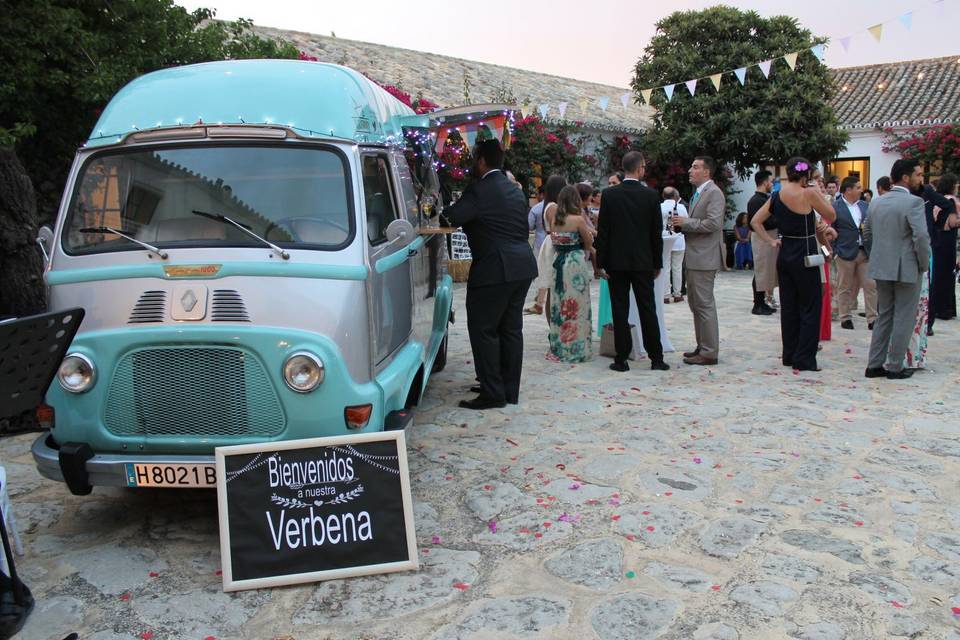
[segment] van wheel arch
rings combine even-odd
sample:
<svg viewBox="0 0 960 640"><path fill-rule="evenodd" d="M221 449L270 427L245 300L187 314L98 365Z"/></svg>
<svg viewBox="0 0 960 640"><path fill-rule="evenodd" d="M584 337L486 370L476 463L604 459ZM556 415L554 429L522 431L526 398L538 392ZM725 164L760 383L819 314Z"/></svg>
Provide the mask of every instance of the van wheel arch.
<svg viewBox="0 0 960 640"><path fill-rule="evenodd" d="M424 373L424 368L421 364L416 374L408 392L404 405L404 409L410 409L417 406L419 403L423 389Z"/></svg>

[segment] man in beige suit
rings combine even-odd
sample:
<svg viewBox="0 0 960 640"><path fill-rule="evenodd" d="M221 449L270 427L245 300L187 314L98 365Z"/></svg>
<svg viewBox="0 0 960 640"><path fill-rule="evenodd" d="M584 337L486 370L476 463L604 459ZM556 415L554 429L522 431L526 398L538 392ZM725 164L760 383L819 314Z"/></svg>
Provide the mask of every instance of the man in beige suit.
<svg viewBox="0 0 960 640"><path fill-rule="evenodd" d="M714 365L718 363L719 347L719 328L714 288L717 271L722 267L723 222L726 206L725 193L711 180L717 167L714 159L707 156L697 156L689 170L689 180L696 190L692 197L688 218L673 217L674 228L684 234L686 245L685 259L688 302L693 315L697 346L693 351L684 353L683 363L694 365Z"/></svg>

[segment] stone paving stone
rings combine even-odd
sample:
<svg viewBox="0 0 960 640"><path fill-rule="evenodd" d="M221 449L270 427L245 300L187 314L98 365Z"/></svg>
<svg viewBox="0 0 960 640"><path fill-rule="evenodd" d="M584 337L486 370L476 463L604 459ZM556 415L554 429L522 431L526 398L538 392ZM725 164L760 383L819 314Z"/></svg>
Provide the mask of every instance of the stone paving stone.
<svg viewBox="0 0 960 640"><path fill-rule="evenodd" d="M721 623L712 623L698 627L693 636L693 640L740 640L741 637L738 631L734 628Z"/></svg>
<svg viewBox="0 0 960 640"><path fill-rule="evenodd" d="M660 469L643 473L637 480L637 486L653 494L662 494L671 493L674 499L686 501L700 501L712 492L711 483L705 475L697 474L690 471L665 467Z"/></svg>
<svg viewBox="0 0 960 640"><path fill-rule="evenodd" d="M944 560L925 555L921 555L910 561L909 567L912 575L924 582L942 586L951 587L960 586L960 566L956 562Z"/></svg>
<svg viewBox="0 0 960 640"><path fill-rule="evenodd" d="M828 553L853 564L865 564L861 550L855 543L804 530L788 530L781 535L782 539L789 544L810 551Z"/></svg>
<svg viewBox="0 0 960 640"><path fill-rule="evenodd" d="M513 484L492 481L471 489L466 493L466 505L478 518L484 521L488 521L505 512L512 511L523 506L531 506L535 504L535 500L522 492Z"/></svg>
<svg viewBox="0 0 960 640"><path fill-rule="evenodd" d="M651 562L642 570L645 574L656 578L670 586L684 590L696 592L708 591L714 582L708 574L693 568L666 564L658 562Z"/></svg>
<svg viewBox="0 0 960 640"><path fill-rule="evenodd" d="M118 595L138 588L150 581L149 572L164 572L168 567L166 561L158 556L157 552L149 548L134 548L122 546L104 546L90 549L69 559L70 564L77 569L77 575L105 595Z"/></svg>
<svg viewBox="0 0 960 640"><path fill-rule="evenodd" d="M594 608L590 617L592 627L601 640L633 640L637 638L652 639L658 637L668 626L680 609L680 605L676 601L657 598L640 593L632 593L615 597L604 601Z"/></svg>
<svg viewBox="0 0 960 640"><path fill-rule="evenodd" d="M52 638L63 638L78 627L83 619L84 603L78 598L67 596L60 596L49 598L39 598L34 593L36 601L35 608L28 618L19 636L21 640L48 640Z"/></svg>
<svg viewBox="0 0 960 640"><path fill-rule="evenodd" d="M838 525L854 526L858 522L863 522L863 518L860 514L861 510L858 507L844 503L834 504L824 504L804 515L803 519L808 522L823 523Z"/></svg>
<svg viewBox="0 0 960 640"><path fill-rule="evenodd" d="M913 597L909 588L900 582L884 576L862 572L854 572L849 577L849 582L862 590L886 603L894 601L906 606L913 603Z"/></svg>
<svg viewBox="0 0 960 640"><path fill-rule="evenodd" d="M701 520L700 516L690 511L667 504L648 504L623 508L619 513L620 517L616 522L616 531L625 536L633 536L642 540L648 547L659 548L671 544L681 533L695 525Z"/></svg>
<svg viewBox="0 0 960 640"><path fill-rule="evenodd" d="M900 539L911 544L915 542L919 528L916 523L908 522L896 522L893 526L894 534Z"/></svg>
<svg viewBox="0 0 960 640"><path fill-rule="evenodd" d="M589 478L594 478L603 481L611 481L628 472L638 469L640 466L636 458L628 455L613 455L594 459L584 467L584 475Z"/></svg>
<svg viewBox="0 0 960 640"><path fill-rule="evenodd" d="M148 626L154 628L165 628L184 635L202 638L217 633L224 635L226 630L234 630L243 625L251 616L255 610L256 591L237 594L227 594L218 589L214 591L198 590L173 595L165 594L131 598L131 603L139 619Z"/></svg>
<svg viewBox="0 0 960 640"><path fill-rule="evenodd" d="M960 561L960 535L949 533L939 532L928 535L925 540L926 546L936 551L942 555L955 561Z"/></svg>
<svg viewBox="0 0 960 640"><path fill-rule="evenodd" d="M785 585L770 581L757 581L735 587L730 594L730 599L734 601L754 608L768 616L781 615L790 604L799 598L799 594L791 588Z"/></svg>
<svg viewBox="0 0 960 640"><path fill-rule="evenodd" d="M897 491L911 494L921 501L937 501L938 497L934 490L923 480L916 478L912 478L894 474L882 475L881 480L889 487Z"/></svg>
<svg viewBox="0 0 960 640"><path fill-rule="evenodd" d="M568 522L556 520L551 516L535 512L525 512L496 522L496 531L489 524L472 537L475 542L485 545L497 545L520 551L537 548L548 547L559 542L571 534L573 526Z"/></svg>
<svg viewBox="0 0 960 640"><path fill-rule="evenodd" d="M790 633L790 636L799 640L845 640L847 636L845 631L841 625L831 622L819 622L814 624L804 625L795 631Z"/></svg>
<svg viewBox="0 0 960 640"><path fill-rule="evenodd" d="M944 471L942 465L937 461L898 449L884 448L869 457L865 461L878 465L883 468L883 473L888 473L894 470L900 470L923 475L940 474Z"/></svg>
<svg viewBox="0 0 960 640"><path fill-rule="evenodd" d="M762 564L762 568L765 573L774 576L785 578L792 581L806 584L816 582L821 575L821 571L814 565L792 556L780 555L766 555Z"/></svg>
<svg viewBox="0 0 960 640"><path fill-rule="evenodd" d="M838 461L828 458L813 458L806 461L799 466L795 474L800 479L813 482L825 481L836 474L841 470L842 466Z"/></svg>
<svg viewBox="0 0 960 640"><path fill-rule="evenodd" d="M918 515L921 511L921 505L917 503L910 501L891 500L891 507L894 512L899 515L905 516Z"/></svg>
<svg viewBox="0 0 960 640"><path fill-rule="evenodd" d="M935 456L960 458L960 439L956 438L922 438L918 439L911 439L912 446L925 452Z"/></svg>
<svg viewBox="0 0 960 640"><path fill-rule="evenodd" d="M623 552L619 543L611 538L584 542L553 556L545 562L545 567L551 574L573 583L592 588L604 589L614 585L621 581L623 576Z"/></svg>
<svg viewBox="0 0 960 640"><path fill-rule="evenodd" d="M779 504L790 506L797 506L806 504L814 499L810 496L810 490L796 485L779 483L774 485L769 495L769 501Z"/></svg>
<svg viewBox="0 0 960 640"><path fill-rule="evenodd" d="M700 537L700 546L707 555L728 559L736 558L742 551L755 543L764 529L764 526L753 521L743 518L728 518L713 521Z"/></svg>
<svg viewBox="0 0 960 640"><path fill-rule="evenodd" d="M887 631L891 636L898 637L916 638L922 634L928 627L926 623L914 617L898 613L890 615L890 619L887 625Z"/></svg>
<svg viewBox="0 0 960 640"><path fill-rule="evenodd" d="M433 547L427 555L421 556L419 572L405 572L324 582L314 587L307 601L293 613L292 622L297 625L357 624L369 621L371 612L402 611L405 615L452 601L462 596L464 591L456 586L473 587L479 577L478 566L481 557L479 552L455 550Z"/></svg>
<svg viewBox="0 0 960 640"><path fill-rule="evenodd" d="M554 495L560 503L569 505L582 506L589 504L606 504L608 500L616 494L620 495L620 488L593 484L567 479L556 479L541 487L541 491Z"/></svg>
<svg viewBox="0 0 960 640"><path fill-rule="evenodd" d="M434 636L435 640L468 640L472 638L488 636L493 633L510 635L521 638L556 638L557 630L552 627L568 624L570 604L565 601L533 596L521 596L485 600L470 608L465 617L460 623L443 629Z"/></svg>

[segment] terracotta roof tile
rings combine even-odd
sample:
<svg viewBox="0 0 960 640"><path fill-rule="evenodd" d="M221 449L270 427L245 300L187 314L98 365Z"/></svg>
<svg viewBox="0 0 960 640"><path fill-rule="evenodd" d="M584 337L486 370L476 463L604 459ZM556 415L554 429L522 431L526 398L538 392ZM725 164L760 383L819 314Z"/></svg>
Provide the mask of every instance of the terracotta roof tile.
<svg viewBox="0 0 960 640"><path fill-rule="evenodd" d="M833 78L837 91L832 102L842 129L863 129L916 126L960 122L960 55L941 58L914 60L895 63L833 69Z"/></svg>
<svg viewBox="0 0 960 640"><path fill-rule="evenodd" d="M494 97L503 88L508 89L521 103L529 99L535 113L539 104L547 103L552 107L546 119L556 121L558 116L557 103L568 102L563 119L570 122L581 121L588 127L603 131L636 133L652 125L652 108L631 103L627 110L622 107L619 96L632 92L629 88L610 86L514 68L417 51L315 34L256 26L253 30L267 37L279 37L291 42L300 50L322 61L345 65L365 73L380 82L397 85L414 96L418 93L444 107L458 106L464 103L463 87L465 74L469 77L471 103L500 102ZM596 102L603 95L610 101L606 111L601 110ZM585 99L590 101L585 112L578 103Z"/></svg>

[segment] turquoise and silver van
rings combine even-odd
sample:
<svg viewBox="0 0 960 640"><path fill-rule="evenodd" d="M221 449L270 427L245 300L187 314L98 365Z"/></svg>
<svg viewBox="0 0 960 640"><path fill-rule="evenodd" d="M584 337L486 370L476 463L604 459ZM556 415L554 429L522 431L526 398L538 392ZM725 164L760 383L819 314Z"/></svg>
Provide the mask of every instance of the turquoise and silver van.
<svg viewBox="0 0 960 640"><path fill-rule="evenodd" d="M86 144L76 154L55 227L40 239L46 255L50 310L84 307L86 316L46 398L54 413L50 427L32 446L40 473L83 495L96 485L193 487L213 485L213 453L216 446L347 434L405 427L433 372L444 368L452 292L443 237L428 232L436 223L438 188L427 121L359 73L338 65L277 60L220 62L166 69L133 80L110 101Z"/></svg>

